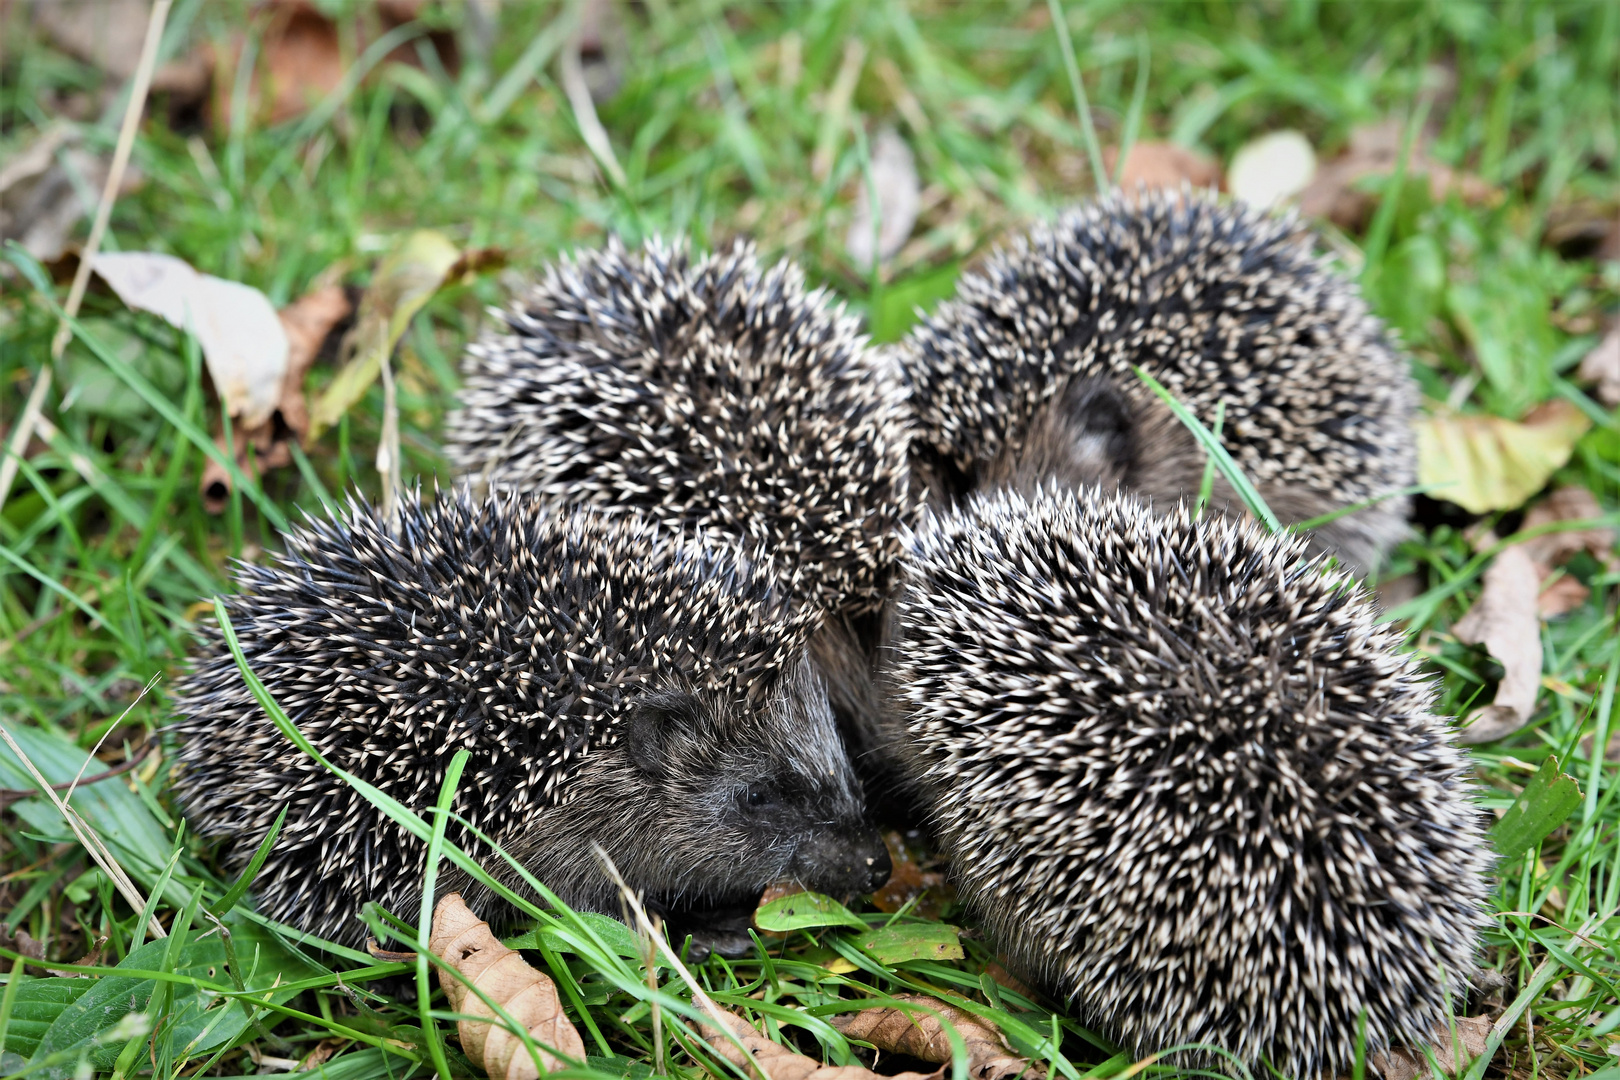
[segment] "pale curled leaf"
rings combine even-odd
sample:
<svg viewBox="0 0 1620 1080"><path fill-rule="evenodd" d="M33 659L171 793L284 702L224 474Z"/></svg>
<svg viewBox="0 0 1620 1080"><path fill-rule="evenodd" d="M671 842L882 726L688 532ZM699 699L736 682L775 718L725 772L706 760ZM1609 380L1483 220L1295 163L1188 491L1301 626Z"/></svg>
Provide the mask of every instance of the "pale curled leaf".
<svg viewBox="0 0 1620 1080"><path fill-rule="evenodd" d="M1418 478L1434 498L1448 500L1474 513L1516 508L1539 491L1570 456L1576 443L1590 426L1590 420L1575 405L1559 399L1537 408L1521 422L1488 415L1445 414L1419 417L1414 423L1418 453Z"/></svg>
<svg viewBox="0 0 1620 1080"><path fill-rule="evenodd" d="M753 1057L760 1068L755 1068L733 1042L714 1024L701 1024L702 1034L716 1054L747 1072L756 1080L877 1080L878 1074L857 1065L843 1066L828 1066L770 1040L744 1018L733 1014L721 1014L727 1026ZM910 1072L896 1073L890 1080L938 1080L944 1070L927 1074Z"/></svg>
<svg viewBox="0 0 1620 1080"><path fill-rule="evenodd" d="M1261 135L1247 143L1236 152L1228 168L1227 179L1228 189L1233 196L1261 209L1283 203L1304 191L1316 172L1316 155L1310 143L1299 131L1281 130Z"/></svg>
<svg viewBox="0 0 1620 1080"><path fill-rule="evenodd" d="M195 333L213 383L232 416L248 427L265 423L275 408L287 369L289 347L287 336L274 308L262 292L249 286L200 273L177 257L158 253L130 252L97 254L92 267L128 306L156 314L176 327Z"/></svg>
<svg viewBox="0 0 1620 1080"><path fill-rule="evenodd" d="M893 999L919 1007L913 1011L884 1006L831 1018L831 1023L847 1038L867 1042L887 1052L905 1054L928 1062L946 1064L952 1061L952 1046L946 1031L947 1023L961 1037L969 1058L968 1074L976 1080L1001 1080L1022 1075L1029 1067L1029 1061L1011 1052L998 1029L959 1008L938 999L921 995L899 994Z"/></svg>
<svg viewBox="0 0 1620 1080"><path fill-rule="evenodd" d="M1515 732L1527 723L1533 711L1540 682L1543 657L1537 605L1541 574L1532 558L1519 546L1510 546L1498 553L1483 575L1483 590L1473 606L1452 628L1453 636L1466 644L1482 644L1502 664L1504 672L1493 703L1475 712L1457 736L1459 742L1471 744L1493 741Z"/></svg>
<svg viewBox="0 0 1620 1080"><path fill-rule="evenodd" d="M885 262L899 252L915 226L921 201L919 179L912 151L903 138L891 128L884 128L872 139L870 165L870 186L863 175L856 188L850 226L846 239L846 249L853 265L865 269L875 262ZM877 201L877 222L874 230L873 207L874 190Z"/></svg>
<svg viewBox="0 0 1620 1080"><path fill-rule="evenodd" d="M494 1010L464 983L442 967L452 967L528 1031L548 1072L565 1065L551 1050L579 1062L585 1058L584 1042L563 1010L557 990L551 979L526 963L520 954L504 946L483 922L467 908L458 892L444 896L436 905L428 948L440 965L440 983L454 1011L488 1019L457 1022L463 1049L468 1058L497 1080L535 1080L540 1075L524 1041L501 1025Z"/></svg>
<svg viewBox="0 0 1620 1080"><path fill-rule="evenodd" d="M1491 1025L1490 1017L1459 1017L1454 1019L1455 1031L1448 1025L1438 1026L1433 1033L1430 1049L1441 1072L1446 1075L1457 1075L1472 1061L1484 1052ZM1387 1080L1421 1080L1432 1075L1428 1057L1421 1049L1397 1047L1373 1056L1369 1064Z"/></svg>
<svg viewBox="0 0 1620 1080"><path fill-rule="evenodd" d="M315 402L310 415L309 438L313 439L336 423L362 396L379 375L382 365L413 318L445 281L447 276L461 261L461 253L447 237L435 230L420 230L411 234L380 264L360 304L355 327L355 354Z"/></svg>
<svg viewBox="0 0 1620 1080"><path fill-rule="evenodd" d="M235 439L234 454L222 435L216 440L223 452L232 453L243 474L255 476L291 464L290 442L302 442L309 426L309 413L304 391L305 378L329 334L353 309L342 288L334 284L319 285L277 313L289 342L288 362L274 411L259 425L238 424L233 432ZM226 507L233 482L231 474L220 462L211 459L205 464L200 484L205 506L212 513L220 513Z"/></svg>

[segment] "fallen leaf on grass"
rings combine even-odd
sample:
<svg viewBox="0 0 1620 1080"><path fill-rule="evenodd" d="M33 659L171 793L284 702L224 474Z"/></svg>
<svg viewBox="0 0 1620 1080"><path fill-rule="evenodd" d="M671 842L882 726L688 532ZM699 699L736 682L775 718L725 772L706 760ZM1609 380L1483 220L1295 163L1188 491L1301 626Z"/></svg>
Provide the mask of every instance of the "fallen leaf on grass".
<svg viewBox="0 0 1620 1080"><path fill-rule="evenodd" d="M131 78L137 68L150 16L150 0L96 0L92 2L66 3L57 1L32 5L36 24L56 46L78 59L120 80Z"/></svg>
<svg viewBox="0 0 1620 1080"><path fill-rule="evenodd" d="M267 422L276 405L287 368L289 341L274 308L261 291L243 284L200 273L175 256L145 252L97 254L92 268L128 306L156 314L176 327L196 334L213 384L232 417L249 427Z"/></svg>
<svg viewBox="0 0 1620 1080"><path fill-rule="evenodd" d="M1574 576L1567 574L1562 574L1543 586L1538 596L1538 614L1543 618L1557 617L1579 608L1590 597L1590 589Z"/></svg>
<svg viewBox="0 0 1620 1080"><path fill-rule="evenodd" d="M891 858L892 871L889 880L872 897L873 904L878 910L892 914L913 903L912 913L924 918L936 918L956 897L944 869L946 862L935 853L924 850L915 853L900 832L892 830L883 835Z"/></svg>
<svg viewBox="0 0 1620 1080"><path fill-rule="evenodd" d="M1617 535L1614 527L1600 525L1590 528L1550 533L1525 541L1522 546L1546 573L1572 556L1583 551L1588 552L1608 569L1620 569L1620 560L1615 553ZM1556 523L1584 521L1603 518L1606 514L1590 490L1577 485L1566 485L1555 490L1527 512L1520 527L1522 531Z"/></svg>
<svg viewBox="0 0 1620 1080"><path fill-rule="evenodd" d="M865 931L868 927L866 923L833 898L815 892L801 891L762 904L755 912L754 919L756 926L762 930L781 933L804 929L832 926L846 926Z"/></svg>
<svg viewBox="0 0 1620 1080"><path fill-rule="evenodd" d="M1452 628L1453 635L1464 644L1481 644L1502 664L1504 672L1493 703L1476 711L1456 735L1459 742L1471 745L1501 739L1525 726L1533 711L1541 679L1542 651L1537 603L1541 576L1539 568L1522 546L1511 546L1498 553L1484 573L1482 593L1471 608Z"/></svg>
<svg viewBox="0 0 1620 1080"><path fill-rule="evenodd" d="M912 960L959 960L965 955L956 927L941 923L925 921L872 929L854 938L855 945L878 962L890 966Z"/></svg>
<svg viewBox="0 0 1620 1080"><path fill-rule="evenodd" d="M720 1014L727 1026L758 1064L757 1069L720 1028L711 1023L699 1025L703 1036L718 1055L746 1072L753 1080L878 1080L878 1074L859 1066L828 1066L770 1040L744 1018L733 1014ZM894 1075L887 1080L936 1080L943 1075L943 1069L931 1073L903 1072Z"/></svg>
<svg viewBox="0 0 1620 1080"><path fill-rule="evenodd" d="M1575 808L1585 800L1577 780L1562 771L1557 756L1549 756L1526 784L1514 801L1488 831L1488 838L1503 860L1515 859L1533 847L1566 821Z"/></svg>
<svg viewBox="0 0 1620 1080"><path fill-rule="evenodd" d="M1289 200L1306 189L1316 172L1316 155L1310 143L1302 133L1290 130L1279 130L1262 135L1248 142L1235 153L1227 171L1227 187L1233 196L1257 207L1268 208Z"/></svg>
<svg viewBox="0 0 1620 1080"><path fill-rule="evenodd" d="M1446 1075L1457 1075L1484 1051L1492 1023L1488 1016L1454 1018L1455 1034L1449 1024L1436 1027L1430 1049L1441 1072ZM1397 1047L1372 1056L1370 1064L1387 1080L1418 1080L1432 1075L1428 1058L1421 1050Z"/></svg>
<svg viewBox="0 0 1620 1080"><path fill-rule="evenodd" d="M407 236L380 264L359 305L354 334L355 354L317 399L311 411L308 437L313 440L334 425L362 396L379 375L383 364L414 316L457 268L470 264L445 234L432 230L420 230Z"/></svg>
<svg viewBox="0 0 1620 1080"><path fill-rule="evenodd" d="M232 455L245 474L252 476L291 464L290 443L303 441L309 426L308 408L304 393L304 379L331 331L352 312L352 307L343 289L335 284L319 285L277 313L289 343L287 366L275 409L265 422L257 425L242 425L233 430L237 442L234 449L227 445L222 432L216 440L221 450ZM231 474L212 458L205 465L200 483L205 507L212 513L220 513L228 503L232 485Z"/></svg>
<svg viewBox="0 0 1620 1080"><path fill-rule="evenodd" d="M1024 1074L1030 1061L1014 1054L996 1028L959 1008L940 1000L921 995L899 994L893 999L919 1007L913 1011L892 1007L873 1008L829 1018L831 1024L847 1038L867 1042L886 1052L903 1054L940 1065L952 1062L952 1046L945 1029L948 1023L964 1042L969 1059L968 1074L976 1080L999 1080Z"/></svg>
<svg viewBox="0 0 1620 1080"><path fill-rule="evenodd" d="M1417 439L1419 483L1428 486L1431 497L1452 502L1474 513L1517 508L1542 488L1555 471L1568 461L1576 442L1590 428L1590 420L1574 404L1559 398L1537 407L1521 423L1494 416L1447 413L1420 417L1413 422Z"/></svg>
<svg viewBox="0 0 1620 1080"><path fill-rule="evenodd" d="M485 1019L458 1021L457 1028L466 1057L497 1080L535 1080L540 1074L523 1041L496 1021L497 1014L461 980L445 969L445 965L455 970L526 1029L539 1049L539 1057L547 1073L566 1066L554 1051L579 1063L585 1059L584 1042L564 1012L553 980L524 962L521 954L503 946L488 926L468 909L458 892L443 896L435 908L428 948L440 966L440 984L454 1011Z"/></svg>
<svg viewBox="0 0 1620 1080"><path fill-rule="evenodd" d="M914 228L920 205L920 186L913 153L903 138L891 128L883 128L872 140L870 161L871 183L863 174L857 182L850 227L846 239L846 251L855 267L867 269L875 262L886 262L900 250ZM872 207L874 188L878 205L878 218L875 231Z"/></svg>
<svg viewBox="0 0 1620 1080"><path fill-rule="evenodd" d="M1394 175L1404 134L1404 124L1396 118L1352 130L1347 148L1340 156L1319 166L1311 183L1300 194L1300 209L1305 215L1328 218L1341 228L1356 231L1370 218L1377 197L1356 187L1360 181L1370 177ZM1442 201L1454 190L1469 204L1492 204L1500 198L1497 189L1475 176L1458 172L1428 156L1426 136L1415 141L1408 158L1406 176L1427 176L1432 199Z"/></svg>
<svg viewBox="0 0 1620 1080"><path fill-rule="evenodd" d="M0 241L14 240L41 262L52 263L64 256L76 226L94 210L95 202L106 182L111 160L83 147L81 133L68 125L54 125L0 168ZM142 180L134 166L127 168L120 186L121 196L137 188Z"/></svg>
<svg viewBox="0 0 1620 1080"><path fill-rule="evenodd" d="M1595 397L1606 407L1613 408L1620 405L1620 321L1616 321L1596 346L1585 355L1578 369L1578 379L1593 385Z"/></svg>
<svg viewBox="0 0 1620 1080"><path fill-rule="evenodd" d="M246 95L246 109L256 124L280 124L303 115L339 88L346 74L342 41L345 29L351 35L354 49L361 52L383 34L416 19L424 5L414 0L380 0L376 5L354 5L352 25L342 29L324 9L332 7L305 0L282 0L259 7L269 15L253 29L257 57ZM229 46L224 60L209 56L214 92L213 115L222 127L230 127L237 68L244 53L245 33ZM453 77L460 66L452 35L436 31L422 36L434 49L446 71ZM408 41L389 53L385 62L420 67L415 41Z"/></svg>
<svg viewBox="0 0 1620 1080"><path fill-rule="evenodd" d="M1119 178L1119 186L1127 192L1135 191L1138 187L1179 189L1184 183L1196 188L1217 188L1221 182L1221 169L1214 160L1189 148L1167 142L1149 141L1134 143L1125 159L1124 167ZM1113 176L1118 158L1118 149L1111 147L1103 151L1104 170L1109 176Z"/></svg>

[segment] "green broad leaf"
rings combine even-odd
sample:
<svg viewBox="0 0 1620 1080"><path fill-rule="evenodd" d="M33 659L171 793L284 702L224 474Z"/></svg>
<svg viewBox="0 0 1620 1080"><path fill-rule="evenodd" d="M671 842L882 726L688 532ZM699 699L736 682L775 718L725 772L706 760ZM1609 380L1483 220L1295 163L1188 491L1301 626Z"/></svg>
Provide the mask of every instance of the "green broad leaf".
<svg viewBox="0 0 1620 1080"><path fill-rule="evenodd" d="M1418 480L1430 489L1434 498L1448 500L1475 514L1517 508L1543 488L1556 471L1568 462L1578 441L1591 426L1591 421L1575 404L1559 399L1547 403L1521 423L1495 416L1448 413L1419 417L1413 421L1418 457Z"/></svg>
<svg viewBox="0 0 1620 1080"><path fill-rule="evenodd" d="M169 835L122 776L94 784L83 783L108 770L107 766L65 738L35 727L7 724L7 732L51 784L71 782L83 771L83 776L69 803L110 848L131 877L150 889L168 862L173 845ZM54 802L41 795L21 801L10 808L36 831L48 835L68 835L69 830ZM4 743L0 741L0 787L34 790L37 786L29 772ZM187 895L177 885L170 887L168 899L182 905Z"/></svg>
<svg viewBox="0 0 1620 1080"><path fill-rule="evenodd" d="M619 956L638 961L644 957L644 949L640 938L619 920L595 912L578 912L578 916L612 952ZM543 946L554 951L575 954L579 951L573 940L555 928L541 927L508 940L503 944L512 949L537 949Z"/></svg>
<svg viewBox="0 0 1620 1080"><path fill-rule="evenodd" d="M869 332L874 343L887 343L897 341L917 322L917 310L930 308L954 293L960 270L959 264L953 263L914 275L886 286L869 316Z"/></svg>
<svg viewBox="0 0 1620 1080"><path fill-rule="evenodd" d="M84 1048L92 1065L99 1071L111 1070L124 1044L120 1041L96 1041L127 1015L148 1008L159 981L134 974L63 980L33 979L19 987L16 1013L26 1001L30 1020L39 1024L55 1006L55 1016L37 1040L30 1058L35 1064L57 1053ZM245 1007L232 1000L185 983L173 983L170 1001L168 1035L177 1054L193 1056L207 1053L239 1035L250 1021ZM283 947L271 934L246 919L226 919L246 990L269 992L269 1000L282 1004L298 992L273 988L322 974L321 968ZM172 973L230 987L225 948L216 931L184 946ZM166 939L149 942L132 952L116 967L134 972L164 971L171 942ZM38 1072L46 1080L65 1080L74 1073L74 1062L70 1060ZM77 984L83 988L66 1001L69 992L40 984L51 981Z"/></svg>
<svg viewBox="0 0 1620 1080"><path fill-rule="evenodd" d="M379 376L384 359L388 357L415 315L440 288L462 255L451 239L436 230L419 230L410 234L381 262L360 305L355 327L356 352L311 407L308 437L311 441L339 421Z"/></svg>
<svg viewBox="0 0 1620 1080"><path fill-rule="evenodd" d="M1577 780L1561 771L1557 757L1550 755L1504 814L1489 830L1491 841L1503 859L1512 859L1529 850L1565 821L1584 799Z"/></svg>
<svg viewBox="0 0 1620 1080"><path fill-rule="evenodd" d="M874 929L856 937L853 942L865 953L881 963L888 965L914 960L959 960L965 956L957 928L942 923L916 922Z"/></svg>
<svg viewBox="0 0 1620 1080"><path fill-rule="evenodd" d="M867 924L831 897L812 892L803 892L780 898L762 906L755 912L755 923L762 930L779 933L826 926L846 926L866 931Z"/></svg>
<svg viewBox="0 0 1620 1080"><path fill-rule="evenodd" d="M95 981L87 978L64 978L53 976L25 975L18 987L3 1049L18 1056L25 1061L34 1056L41 1039L64 1010L93 988Z"/></svg>

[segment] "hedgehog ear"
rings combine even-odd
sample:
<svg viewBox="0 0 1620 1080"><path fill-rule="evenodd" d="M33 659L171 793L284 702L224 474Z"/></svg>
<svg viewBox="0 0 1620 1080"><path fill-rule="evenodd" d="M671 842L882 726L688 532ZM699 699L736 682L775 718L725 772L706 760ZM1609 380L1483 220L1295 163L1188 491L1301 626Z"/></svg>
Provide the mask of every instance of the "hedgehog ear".
<svg viewBox="0 0 1620 1080"><path fill-rule="evenodd" d="M678 756L682 742L698 737L704 725L702 704L694 694L678 691L660 691L647 695L639 701L631 712L626 723L624 744L631 761L644 772L654 776L663 776L669 771L671 758Z"/></svg>

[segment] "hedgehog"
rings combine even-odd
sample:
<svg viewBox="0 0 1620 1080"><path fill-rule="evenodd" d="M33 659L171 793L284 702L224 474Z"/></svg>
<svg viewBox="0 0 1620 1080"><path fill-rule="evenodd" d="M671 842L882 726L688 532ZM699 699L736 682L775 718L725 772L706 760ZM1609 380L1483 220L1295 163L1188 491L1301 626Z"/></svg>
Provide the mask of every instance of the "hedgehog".
<svg viewBox="0 0 1620 1080"><path fill-rule="evenodd" d="M1435 689L1353 579L1293 538L1232 517L1197 518L1184 507L1158 514L1131 495L1046 483L1028 492L1005 486L928 517L911 540L887 680L895 699L889 741L923 796L961 888L1017 971L1071 1002L1077 1014L1142 1055L1197 1043L1303 1078L1349 1074L1364 1014L1368 1054L1391 1045L1420 1045L1466 996L1486 911L1488 856L1466 760L1433 710ZM1220 1064L1214 1052L1188 1052L1197 1061Z"/></svg>
<svg viewBox="0 0 1620 1080"><path fill-rule="evenodd" d="M825 613L811 650L858 760L867 751L877 706L871 680L884 609L900 551L900 529L915 513L907 481L905 407L894 371L868 349L858 326L786 260L764 269L747 243L697 257L683 244L652 240L634 252L612 238L602 250L583 252L552 267L501 316L507 332L488 336L468 349L457 409L447 421L446 453L463 478L495 489L534 493L553 504L632 508L677 527L707 530L760 543L801 574L800 601Z"/></svg>
<svg viewBox="0 0 1620 1080"><path fill-rule="evenodd" d="M1117 486L1167 506L1199 490L1206 458L1192 435L1131 369L1136 365L1159 381L1212 430L1224 402L1223 444L1283 523L1297 523L1369 501L1371 505L1320 526L1312 536L1313 550L1335 554L1354 573L1369 569L1403 533L1416 460L1410 420L1418 397L1408 364L1354 286L1313 253L1312 240L1294 216L1276 216L1190 190L1113 195L1079 207L995 252L892 351L912 405L912 476L936 507L1002 484L1027 489L1046 482ZM1217 478L1213 502L1218 509L1240 508L1224 479Z"/></svg>
<svg viewBox="0 0 1620 1080"><path fill-rule="evenodd" d="M474 495L464 487L424 506L420 495L405 499L394 524L363 503L291 531L276 566L240 565L237 592L223 601L248 663L289 717L328 759L418 812L433 805L455 750L472 752L447 833L512 890L529 893L518 872L474 836L478 829L572 907L617 914L621 899L593 850L598 844L678 936L691 932L698 953L739 954L751 947L745 920L765 886L786 878L834 894L867 893L887 879L890 857L866 819L859 786L806 653L817 613L792 601L794 575L754 548L675 531L637 516L586 509L554 513L521 495ZM356 944L366 933L356 914L367 900L404 915L418 903L425 846L390 823L358 793L286 740L252 698L216 626L208 626L177 690L178 798L197 833L228 840L227 866L243 867L285 805L289 816L255 884L261 912L333 941ZM499 920L512 915L463 872L445 870L439 883Z"/></svg>

